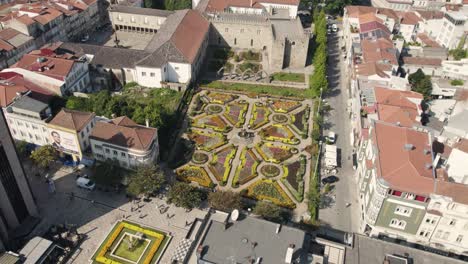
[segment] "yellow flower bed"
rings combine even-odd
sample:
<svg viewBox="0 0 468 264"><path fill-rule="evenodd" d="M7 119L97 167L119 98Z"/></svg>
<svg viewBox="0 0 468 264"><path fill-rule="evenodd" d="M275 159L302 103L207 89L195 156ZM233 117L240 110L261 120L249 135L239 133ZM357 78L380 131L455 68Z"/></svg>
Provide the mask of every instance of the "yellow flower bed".
<svg viewBox="0 0 468 264"><path fill-rule="evenodd" d="M291 200L287 194L276 181L265 179L264 180L260 180L254 183L248 187L247 192L247 196L248 196L257 200L268 200L275 204L279 206L290 208L295 208L296 206L292 200ZM254 189L255 187L256 186L261 184L272 184L281 196L284 201L281 200L275 197L255 193Z"/></svg>
<svg viewBox="0 0 468 264"><path fill-rule="evenodd" d="M95 260L99 263L108 264L121 264L121 262L115 261L104 256L115 241L115 240L120 234L124 228L126 228L133 231L142 233L155 239L153 244L150 250L145 259L144 264L148 264L150 263L165 237L164 235L157 232L140 227L139 226L124 222L120 222L115 230L112 232L111 236L106 243L99 252Z"/></svg>
<svg viewBox="0 0 468 264"><path fill-rule="evenodd" d="M204 168L196 166L188 165L177 170L176 173L179 178L180 179L184 181L189 181L196 182L202 186L207 187L209 188L212 184L212 182L210 178ZM183 171L190 171L190 170L194 172L195 173L199 173L199 175L189 176L182 176Z"/></svg>

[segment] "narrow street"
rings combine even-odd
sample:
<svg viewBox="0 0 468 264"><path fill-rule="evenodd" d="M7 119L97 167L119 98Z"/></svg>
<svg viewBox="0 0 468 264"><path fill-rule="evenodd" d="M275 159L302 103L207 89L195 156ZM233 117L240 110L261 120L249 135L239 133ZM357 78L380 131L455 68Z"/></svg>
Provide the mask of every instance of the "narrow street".
<svg viewBox="0 0 468 264"><path fill-rule="evenodd" d="M332 21L339 26L339 31L328 35L328 52L329 56L328 60L327 71L329 86L329 91L323 95L324 103L330 105L331 109L329 113L324 115L323 135L327 135L330 130L336 133L336 143L338 150L338 172L335 176L339 177L339 181L333 184L334 187L326 199L324 208L319 211L319 218L323 227L329 227L348 232L358 232L358 224L359 214L356 183L354 179L354 173L352 161L352 153L353 149L350 143L350 117L347 108L348 96L348 83L341 48L342 44L341 36L342 26L336 21ZM322 174L322 179L332 174ZM352 204L347 208L346 203Z"/></svg>

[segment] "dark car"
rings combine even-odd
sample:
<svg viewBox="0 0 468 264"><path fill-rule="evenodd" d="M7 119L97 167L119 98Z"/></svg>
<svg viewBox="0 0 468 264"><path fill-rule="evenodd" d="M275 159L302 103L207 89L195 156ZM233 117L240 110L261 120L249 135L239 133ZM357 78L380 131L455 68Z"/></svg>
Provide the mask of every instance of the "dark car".
<svg viewBox="0 0 468 264"><path fill-rule="evenodd" d="M330 177L323 178L322 181L323 184L331 184L336 182L339 181L339 178L335 176L328 176Z"/></svg>

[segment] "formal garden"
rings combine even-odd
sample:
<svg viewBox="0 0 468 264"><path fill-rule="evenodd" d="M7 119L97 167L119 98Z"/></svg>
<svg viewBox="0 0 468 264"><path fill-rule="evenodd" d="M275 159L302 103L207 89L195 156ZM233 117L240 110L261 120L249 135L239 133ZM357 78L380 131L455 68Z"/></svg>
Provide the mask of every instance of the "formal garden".
<svg viewBox="0 0 468 264"><path fill-rule="evenodd" d="M118 264L150 264L157 263L171 239L171 236L164 232L152 228L146 227L127 221L121 221L116 223L108 235L101 244L92 258L93 263L101 263L105 264L109 263Z"/></svg>
<svg viewBox="0 0 468 264"><path fill-rule="evenodd" d="M311 100L277 98L241 93L228 93L204 89L194 95L187 116L187 127L183 136L186 145L184 154L191 153L186 163L178 166L175 170L178 180L191 183L198 187L238 192L245 198L261 201L267 201L285 208L293 209L303 202L308 182L306 178L311 168L310 154L307 150L313 142L309 134L311 122L311 111L313 104Z"/></svg>

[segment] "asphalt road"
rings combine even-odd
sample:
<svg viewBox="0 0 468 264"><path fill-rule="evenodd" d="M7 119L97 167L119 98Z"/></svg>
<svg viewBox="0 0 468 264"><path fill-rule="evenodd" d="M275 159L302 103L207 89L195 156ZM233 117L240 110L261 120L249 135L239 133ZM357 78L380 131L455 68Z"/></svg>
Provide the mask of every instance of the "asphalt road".
<svg viewBox="0 0 468 264"><path fill-rule="evenodd" d="M357 195L357 185L354 179L354 173L352 161L352 153L353 149L350 143L350 116L347 110L348 94L348 83L341 49L342 45L340 33L332 33L328 35L328 52L329 56L327 68L327 72L329 85L329 91L323 95L324 103L331 105L331 111L324 116L323 134L327 135L329 131L334 131L337 136L336 144L338 148L338 172L336 175L340 180L335 183L331 193L328 197L325 208L321 209L319 213L319 218L323 226L348 232L357 232L359 227L359 213ZM343 29L340 24L339 26L339 32ZM323 178L332 174L322 175ZM347 208L346 203L352 204Z"/></svg>

